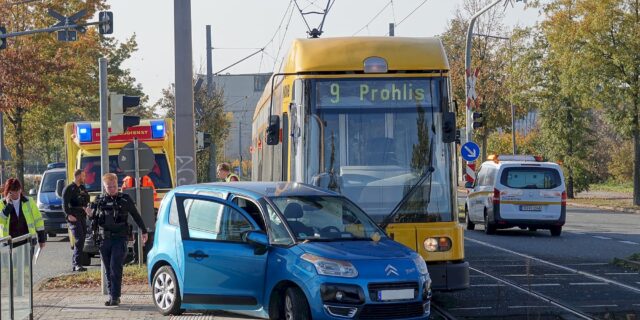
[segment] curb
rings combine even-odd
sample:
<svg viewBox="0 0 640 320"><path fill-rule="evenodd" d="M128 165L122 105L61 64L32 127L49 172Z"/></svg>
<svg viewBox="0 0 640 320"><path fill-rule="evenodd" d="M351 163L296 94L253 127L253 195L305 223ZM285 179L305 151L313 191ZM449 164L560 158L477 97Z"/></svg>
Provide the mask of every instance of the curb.
<svg viewBox="0 0 640 320"><path fill-rule="evenodd" d="M640 209L636 209L620 207L606 206L602 206L586 204L582 204L570 202L567 202L567 206L575 207L580 208L588 208L601 209L619 212L626 213L640 214Z"/></svg>

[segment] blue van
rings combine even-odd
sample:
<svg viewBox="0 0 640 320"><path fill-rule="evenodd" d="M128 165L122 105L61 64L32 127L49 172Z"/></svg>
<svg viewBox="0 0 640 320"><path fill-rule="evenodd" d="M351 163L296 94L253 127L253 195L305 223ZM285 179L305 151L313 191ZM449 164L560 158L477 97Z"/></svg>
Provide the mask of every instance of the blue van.
<svg viewBox="0 0 640 320"><path fill-rule="evenodd" d="M47 168L54 168L45 171L42 176L41 182L36 193L35 189L30 190L29 194L36 197L37 206L43 218L45 226L45 231L51 238L62 233L67 234L67 223L62 208L62 199L56 195L56 185L58 180L66 180L66 171L64 167L51 166Z"/></svg>
<svg viewBox="0 0 640 320"><path fill-rule="evenodd" d="M283 319L428 319L430 312L431 282L425 262L417 253L389 238L358 206L339 194L298 183L266 182L237 182L204 184L178 187L165 196L159 209L153 248L148 255L148 270L154 303L161 314L176 315L187 309L206 310L225 310L262 318Z"/></svg>

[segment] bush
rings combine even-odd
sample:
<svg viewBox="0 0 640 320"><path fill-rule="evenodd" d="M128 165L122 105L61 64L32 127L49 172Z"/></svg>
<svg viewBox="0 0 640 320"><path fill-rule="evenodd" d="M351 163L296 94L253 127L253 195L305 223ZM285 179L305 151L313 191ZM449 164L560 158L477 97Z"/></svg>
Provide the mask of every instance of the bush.
<svg viewBox="0 0 640 320"><path fill-rule="evenodd" d="M620 144L618 148L611 148L611 161L609 162L608 169L609 173L613 179L617 182L621 183L631 181L633 178L633 166L634 162L632 158L633 152L633 145L632 141L625 141Z"/></svg>

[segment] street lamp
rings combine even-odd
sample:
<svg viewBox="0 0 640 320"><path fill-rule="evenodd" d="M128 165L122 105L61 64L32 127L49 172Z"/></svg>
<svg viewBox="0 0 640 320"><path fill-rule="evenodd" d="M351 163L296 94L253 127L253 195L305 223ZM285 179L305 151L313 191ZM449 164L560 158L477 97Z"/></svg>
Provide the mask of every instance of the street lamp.
<svg viewBox="0 0 640 320"><path fill-rule="evenodd" d="M467 33L466 46L465 71L470 75L472 74L471 67L471 53L473 30L477 18L484 13L496 5L505 0L496 0L483 8L472 16L470 20ZM469 104L467 105L466 112L466 141L471 141L473 128L472 123L472 111ZM469 76L465 78L465 90L466 100L469 101L470 95L470 85L473 85L469 81ZM472 162L468 162L467 165L466 172L475 171L475 166ZM465 180L470 181L475 180L469 176ZM517 2L526 2L526 0L514 0Z"/></svg>

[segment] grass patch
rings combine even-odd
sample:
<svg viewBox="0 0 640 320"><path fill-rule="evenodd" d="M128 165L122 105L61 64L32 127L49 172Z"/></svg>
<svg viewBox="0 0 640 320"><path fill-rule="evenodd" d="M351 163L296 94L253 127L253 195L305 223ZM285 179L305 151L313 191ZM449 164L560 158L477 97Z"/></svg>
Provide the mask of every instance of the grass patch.
<svg viewBox="0 0 640 320"><path fill-rule="evenodd" d="M577 198L575 199L569 199L568 201L569 203L584 204L600 206L616 207L620 207L630 209L640 209L640 207L633 205L632 199L610 199L588 198Z"/></svg>
<svg viewBox="0 0 640 320"><path fill-rule="evenodd" d="M589 187L589 191L595 191L612 192L629 193L633 193L633 182L626 182L622 183L610 181L604 183L598 184L591 184Z"/></svg>
<svg viewBox="0 0 640 320"><path fill-rule="evenodd" d="M625 259L614 258L613 263L613 264L624 268L627 269L635 271L640 271L640 253L635 253Z"/></svg>
<svg viewBox="0 0 640 320"><path fill-rule="evenodd" d="M99 288L101 284L100 268L96 270L92 270L70 274L66 274L49 279L41 285L41 289L62 289L85 288ZM124 267L123 278L122 285L134 285L147 284L147 266L129 265Z"/></svg>

